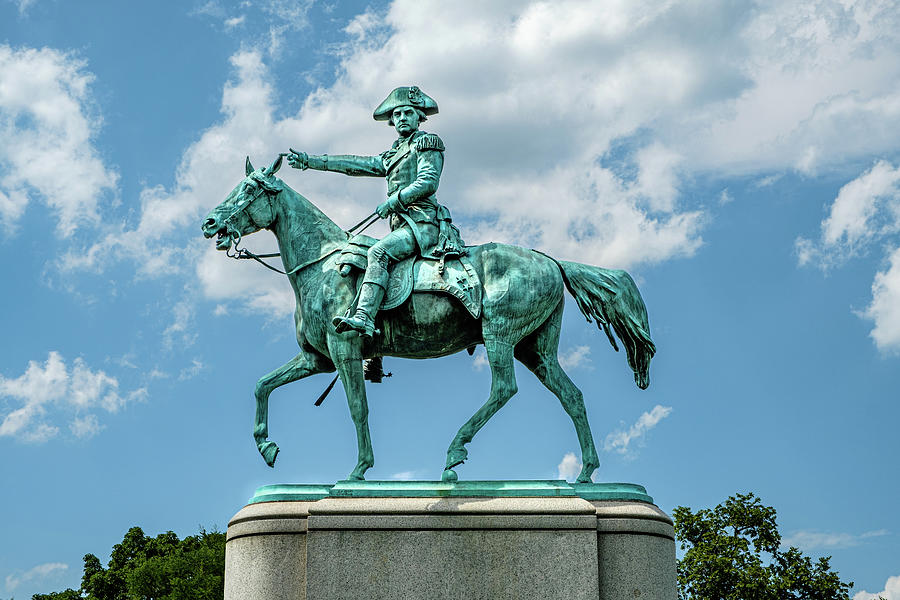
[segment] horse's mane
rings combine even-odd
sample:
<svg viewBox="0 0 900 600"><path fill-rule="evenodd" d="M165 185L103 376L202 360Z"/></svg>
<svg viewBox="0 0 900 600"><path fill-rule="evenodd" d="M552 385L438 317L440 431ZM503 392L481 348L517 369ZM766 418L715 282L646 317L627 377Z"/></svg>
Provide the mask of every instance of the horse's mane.
<svg viewBox="0 0 900 600"><path fill-rule="evenodd" d="M284 196L284 200L289 206L292 205L298 209L313 215L313 220L318 228L325 234L323 237L332 238L337 241L346 239L347 235L345 231L331 219L313 203L282 180L278 179L282 186L282 193Z"/></svg>

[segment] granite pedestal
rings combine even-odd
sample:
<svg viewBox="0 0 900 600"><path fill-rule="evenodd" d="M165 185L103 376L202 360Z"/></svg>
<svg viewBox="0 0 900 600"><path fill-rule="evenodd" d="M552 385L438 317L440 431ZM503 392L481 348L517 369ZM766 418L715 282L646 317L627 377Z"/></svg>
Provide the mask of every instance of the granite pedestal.
<svg viewBox="0 0 900 600"><path fill-rule="evenodd" d="M672 523L668 516L655 506L643 487L631 484L569 484L563 481L445 482L344 482L333 485L264 486L229 523L226 548L225 600L450 600L550 599L583 600L676 600L675 550Z"/></svg>

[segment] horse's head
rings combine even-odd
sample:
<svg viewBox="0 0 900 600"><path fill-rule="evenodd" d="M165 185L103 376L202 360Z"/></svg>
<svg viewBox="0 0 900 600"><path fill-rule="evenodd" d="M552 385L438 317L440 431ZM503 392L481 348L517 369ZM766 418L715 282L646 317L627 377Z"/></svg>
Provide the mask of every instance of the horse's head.
<svg viewBox="0 0 900 600"><path fill-rule="evenodd" d="M229 194L223 202L210 211L202 223L201 228L206 238L217 236L216 249L221 250L229 250L232 244L237 242L241 237L271 226L275 219L275 211L272 204L272 198L283 190L283 183L273 175L279 170L284 155L280 155L269 167L259 170L254 169L248 157L246 161L246 176Z"/></svg>

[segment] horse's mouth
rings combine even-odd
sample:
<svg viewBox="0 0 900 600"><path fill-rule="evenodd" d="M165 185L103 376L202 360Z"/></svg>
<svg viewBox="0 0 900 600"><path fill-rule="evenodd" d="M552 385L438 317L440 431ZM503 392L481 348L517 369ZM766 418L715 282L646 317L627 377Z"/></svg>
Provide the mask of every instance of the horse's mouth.
<svg viewBox="0 0 900 600"><path fill-rule="evenodd" d="M220 230L217 235L216 245L216 249L224 251L229 249L232 243L232 239L230 235L227 235L226 230Z"/></svg>

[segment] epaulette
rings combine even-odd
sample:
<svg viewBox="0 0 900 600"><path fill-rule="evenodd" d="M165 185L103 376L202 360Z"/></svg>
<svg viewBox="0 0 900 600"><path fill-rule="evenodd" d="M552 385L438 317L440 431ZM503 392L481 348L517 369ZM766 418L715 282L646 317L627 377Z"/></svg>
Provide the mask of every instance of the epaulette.
<svg viewBox="0 0 900 600"><path fill-rule="evenodd" d="M436 134L430 133L424 133L424 134L415 139L415 147L417 151L434 150L444 152L445 147L441 139Z"/></svg>

